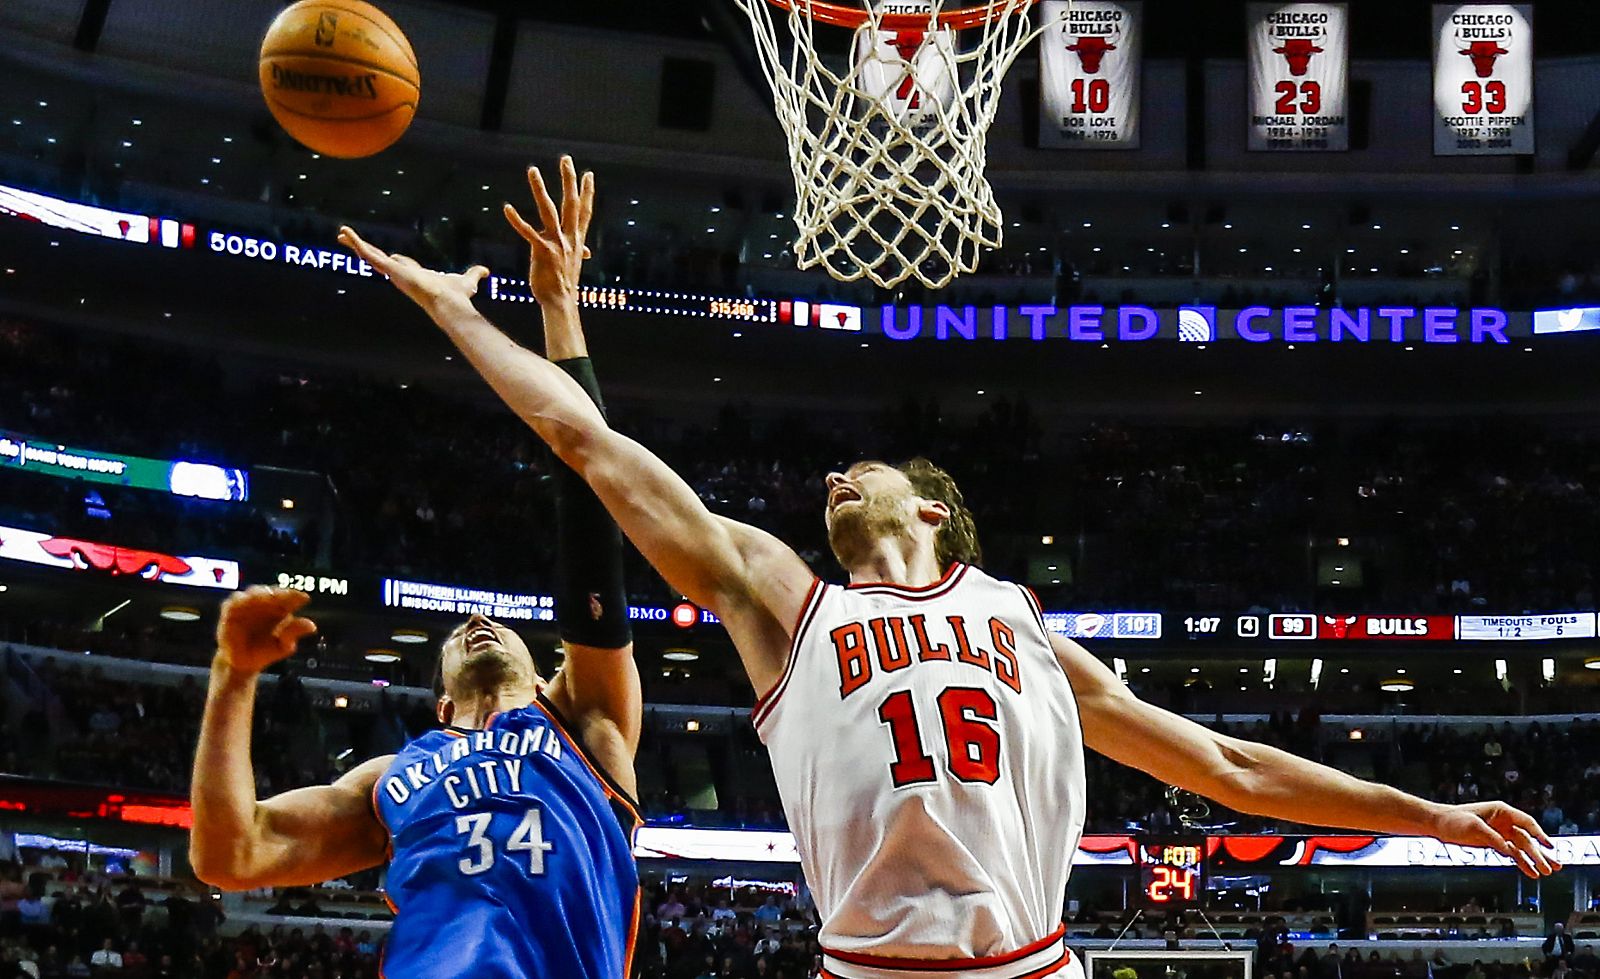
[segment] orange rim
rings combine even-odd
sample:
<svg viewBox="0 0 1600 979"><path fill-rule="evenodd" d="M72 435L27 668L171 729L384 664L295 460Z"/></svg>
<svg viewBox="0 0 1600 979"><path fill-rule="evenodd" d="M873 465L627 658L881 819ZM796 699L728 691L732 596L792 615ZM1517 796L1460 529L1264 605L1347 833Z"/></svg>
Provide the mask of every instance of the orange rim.
<svg viewBox="0 0 1600 979"><path fill-rule="evenodd" d="M871 16L868 10L861 7L820 0L766 0L780 9L794 9L798 4L799 12L818 22L845 28L859 28L868 22ZM1021 0L1020 7L1017 0L991 0L980 5L942 12L935 18L941 27L960 30L977 28L1008 13L1027 8L1038 0ZM882 17L881 26L892 31L926 29L930 18L920 14L887 14Z"/></svg>

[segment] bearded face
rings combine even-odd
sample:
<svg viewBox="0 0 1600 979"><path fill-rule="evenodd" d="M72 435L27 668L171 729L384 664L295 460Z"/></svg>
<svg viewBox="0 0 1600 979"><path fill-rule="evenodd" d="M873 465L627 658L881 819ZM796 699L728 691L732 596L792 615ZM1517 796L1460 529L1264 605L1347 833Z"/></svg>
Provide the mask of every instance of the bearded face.
<svg viewBox="0 0 1600 979"><path fill-rule="evenodd" d="M878 540L908 535L916 517L917 499L908 480L898 470L881 463L870 462L854 465L844 474L831 474L828 478L829 492L825 517L831 549L842 566L848 568L858 566L869 558Z"/></svg>
<svg viewBox="0 0 1600 979"><path fill-rule="evenodd" d="M474 615L451 633L444 643L442 669L445 689L451 696L487 693L521 685L536 686L540 680L528 648L515 632L481 615Z"/></svg>

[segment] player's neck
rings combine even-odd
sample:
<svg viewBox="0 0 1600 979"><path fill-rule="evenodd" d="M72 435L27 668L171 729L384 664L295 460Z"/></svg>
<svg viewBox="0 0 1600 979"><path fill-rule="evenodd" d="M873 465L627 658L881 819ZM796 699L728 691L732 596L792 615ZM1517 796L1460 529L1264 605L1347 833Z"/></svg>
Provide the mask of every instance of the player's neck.
<svg viewBox="0 0 1600 979"><path fill-rule="evenodd" d="M847 570L852 584L889 583L911 588L921 588L937 582L946 570L939 565L930 542L897 540L886 538L877 542L869 555Z"/></svg>
<svg viewBox="0 0 1600 979"><path fill-rule="evenodd" d="M524 707L533 702L539 688L529 687L517 687L488 692L456 702L449 726L467 730L479 730L486 726L489 719L500 713Z"/></svg>

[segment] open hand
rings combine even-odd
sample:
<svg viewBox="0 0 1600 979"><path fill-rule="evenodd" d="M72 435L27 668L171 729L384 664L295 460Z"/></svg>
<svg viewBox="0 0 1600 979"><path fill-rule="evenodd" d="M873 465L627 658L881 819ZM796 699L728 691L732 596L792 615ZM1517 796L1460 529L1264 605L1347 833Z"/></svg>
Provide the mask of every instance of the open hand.
<svg viewBox="0 0 1600 979"><path fill-rule="evenodd" d="M1443 842L1490 849L1511 858L1525 875L1531 878L1543 877L1563 868L1546 853L1554 844L1532 816L1503 802L1491 801L1444 807L1433 828L1433 835Z"/></svg>
<svg viewBox="0 0 1600 979"><path fill-rule="evenodd" d="M560 163L563 199L559 212L547 189L539 167L529 167L528 179L543 228L535 229L510 203L504 204L504 214L512 227L531 247L529 276L531 292L543 307L575 300L583 261L591 255L585 243L594 208L594 175L585 171L580 182L571 156L562 156Z"/></svg>
<svg viewBox="0 0 1600 979"><path fill-rule="evenodd" d="M399 290L429 312L442 302L453 300L471 301L481 283L490 273L486 266L476 265L460 273L445 273L427 269L415 260L400 254L389 254L365 241L350 227L344 225L339 232L338 241L393 282Z"/></svg>
<svg viewBox="0 0 1600 979"><path fill-rule="evenodd" d="M301 591L257 586L232 595L223 603L217 630L218 660L240 672L254 674L293 655L299 641L317 630L314 622L296 614L309 602L310 596Z"/></svg>

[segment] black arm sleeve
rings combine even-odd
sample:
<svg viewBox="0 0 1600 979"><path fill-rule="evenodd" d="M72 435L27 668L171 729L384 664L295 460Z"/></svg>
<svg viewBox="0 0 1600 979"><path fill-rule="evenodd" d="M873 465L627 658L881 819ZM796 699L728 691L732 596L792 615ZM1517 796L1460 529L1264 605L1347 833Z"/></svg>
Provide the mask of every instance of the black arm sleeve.
<svg viewBox="0 0 1600 979"><path fill-rule="evenodd" d="M554 609L560 637L564 642L610 649L621 648L632 641L623 570L622 533L588 485L559 459L555 459L554 481L556 490L558 567ZM589 357L556 361L557 365L569 374L604 412L604 405Z"/></svg>

